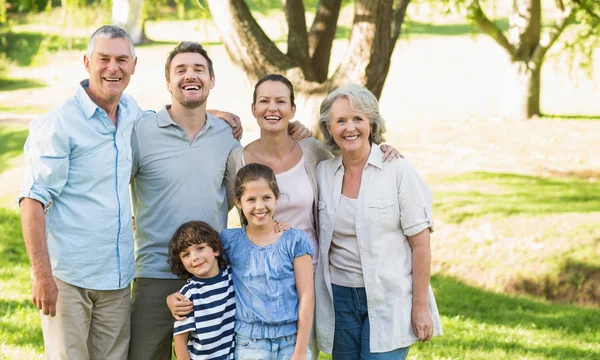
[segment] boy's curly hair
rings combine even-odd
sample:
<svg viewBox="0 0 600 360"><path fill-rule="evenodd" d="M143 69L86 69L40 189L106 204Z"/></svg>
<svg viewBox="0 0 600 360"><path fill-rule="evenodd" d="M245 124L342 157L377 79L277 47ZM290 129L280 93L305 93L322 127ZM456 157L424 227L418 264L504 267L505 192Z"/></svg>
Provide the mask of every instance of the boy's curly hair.
<svg viewBox="0 0 600 360"><path fill-rule="evenodd" d="M193 276L185 268L180 258L180 253L189 247L193 245L205 243L211 247L214 252L218 252L217 260L220 268L225 267L225 262L222 256L223 252L223 247L218 232L205 222L199 221L189 221L180 226L175 232L169 243L168 250L168 262L170 267L170 271L182 279L187 279Z"/></svg>

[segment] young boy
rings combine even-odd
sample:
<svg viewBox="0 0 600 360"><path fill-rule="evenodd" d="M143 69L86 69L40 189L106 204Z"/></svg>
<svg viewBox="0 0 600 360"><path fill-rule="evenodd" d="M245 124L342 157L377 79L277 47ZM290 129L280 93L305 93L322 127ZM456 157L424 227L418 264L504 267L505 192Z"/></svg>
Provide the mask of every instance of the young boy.
<svg viewBox="0 0 600 360"><path fill-rule="evenodd" d="M230 268L226 266L222 257L223 247L218 233L207 224L201 221L190 221L180 226L175 233L169 243L169 263L171 272L181 278L189 281L183 286L180 292L193 303L194 310L183 320L174 322L174 343L175 353L178 360L197 359L234 359L234 340L235 296Z"/></svg>

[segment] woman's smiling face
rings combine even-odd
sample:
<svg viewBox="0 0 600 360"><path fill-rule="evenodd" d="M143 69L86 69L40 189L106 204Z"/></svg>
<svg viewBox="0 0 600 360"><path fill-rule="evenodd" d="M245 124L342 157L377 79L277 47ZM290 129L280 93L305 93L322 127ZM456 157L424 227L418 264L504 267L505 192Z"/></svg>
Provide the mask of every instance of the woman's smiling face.
<svg viewBox="0 0 600 360"><path fill-rule="evenodd" d="M287 131L289 121L294 117L296 106L291 104L291 96L290 89L284 83L277 81L265 81L256 88L256 101L252 106L252 112L262 130L278 132L279 131Z"/></svg>
<svg viewBox="0 0 600 360"><path fill-rule="evenodd" d="M329 131L333 139L343 153L358 151L369 151L370 147L370 143L369 139L371 126L369 118L364 114L353 107L348 99L340 97L332 105L330 115Z"/></svg>

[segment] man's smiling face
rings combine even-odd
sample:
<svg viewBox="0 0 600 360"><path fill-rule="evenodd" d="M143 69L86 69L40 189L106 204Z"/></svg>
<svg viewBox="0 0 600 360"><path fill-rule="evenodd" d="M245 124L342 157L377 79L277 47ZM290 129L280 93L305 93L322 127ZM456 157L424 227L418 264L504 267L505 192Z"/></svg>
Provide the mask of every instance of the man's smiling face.
<svg viewBox="0 0 600 360"><path fill-rule="evenodd" d="M137 60L133 58L130 48L129 40L122 38L105 38L99 37L95 39L95 45L91 57L84 55L84 64L87 71L90 75L89 88L94 96L106 102L111 102L119 98L129 83L132 74L134 73Z"/></svg>
<svg viewBox="0 0 600 360"><path fill-rule="evenodd" d="M177 101L185 107L190 108L195 108L205 103L214 85L214 78L210 74L208 61L200 54L192 52L186 53L179 53L171 61L167 86L173 97L173 102Z"/></svg>

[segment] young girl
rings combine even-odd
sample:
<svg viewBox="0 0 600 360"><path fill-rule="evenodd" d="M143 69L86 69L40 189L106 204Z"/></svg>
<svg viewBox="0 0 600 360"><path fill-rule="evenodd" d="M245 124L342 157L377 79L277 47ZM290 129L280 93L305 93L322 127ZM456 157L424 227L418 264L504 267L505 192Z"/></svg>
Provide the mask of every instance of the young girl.
<svg viewBox="0 0 600 360"><path fill-rule="evenodd" d="M169 263L171 272L179 277L188 281L179 292L192 302L195 310L174 324L174 348L178 360L199 359L234 359L234 324L236 307L234 290L230 268L226 266L222 257L223 249L218 233L207 223L200 221L190 221L180 226L175 233L169 243Z"/></svg>
<svg viewBox="0 0 600 360"><path fill-rule="evenodd" d="M314 294L312 270L312 262L313 250L311 242L303 231L291 229L282 233L274 231L274 208L280 194L273 171L267 166L255 163L247 165L240 170L236 177L234 190L236 207L241 208L243 228L223 230L220 234L225 257L231 264L234 286L237 298L237 307L235 329L235 356L237 360L290 359L309 359L308 342L312 323L314 307Z"/></svg>

